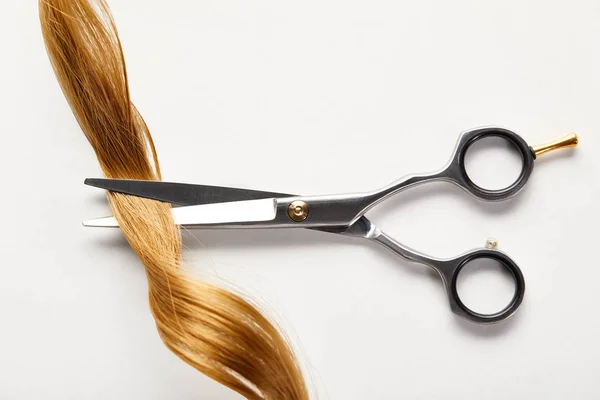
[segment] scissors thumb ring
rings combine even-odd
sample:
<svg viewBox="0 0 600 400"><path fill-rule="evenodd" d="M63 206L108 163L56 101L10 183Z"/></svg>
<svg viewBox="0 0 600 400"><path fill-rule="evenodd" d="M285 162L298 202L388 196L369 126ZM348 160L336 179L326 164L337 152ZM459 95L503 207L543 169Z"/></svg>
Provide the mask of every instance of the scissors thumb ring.
<svg viewBox="0 0 600 400"><path fill-rule="evenodd" d="M525 291L525 283L523 275L520 269L514 261L506 254L496 249L489 249L486 248L474 250L462 256L447 262L442 269L442 278L446 287L447 293L452 311L456 314L480 323L493 323L506 319L515 313L523 300ZM503 309L495 313L489 314L484 314L474 311L465 305L461 299L457 289L458 278L462 270L471 263L480 259L490 259L495 261L511 274L515 285L513 297Z"/></svg>
<svg viewBox="0 0 600 400"><path fill-rule="evenodd" d="M435 270L440 276L445 287L451 309L456 315L481 324L488 324L505 320L514 314L522 303L525 292L525 282L522 272L515 262L507 255L499 250L491 248L482 248L473 250L454 258L448 259L439 259L427 256L403 245L381 231L377 229L370 238L407 260L427 265ZM509 272L513 279L515 288L512 298L502 310L491 314L483 314L470 309L461 299L457 289L458 278L462 270L471 263L481 259L490 259L495 261L503 268Z"/></svg>

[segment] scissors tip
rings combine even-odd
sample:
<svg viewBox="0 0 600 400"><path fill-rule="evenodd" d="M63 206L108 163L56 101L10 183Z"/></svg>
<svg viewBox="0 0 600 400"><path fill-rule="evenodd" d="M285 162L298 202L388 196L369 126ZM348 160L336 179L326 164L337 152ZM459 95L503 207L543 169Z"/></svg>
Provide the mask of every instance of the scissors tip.
<svg viewBox="0 0 600 400"><path fill-rule="evenodd" d="M103 218L100 218L83 221L82 224L85 227L119 227L118 223L114 217L107 217Z"/></svg>
<svg viewBox="0 0 600 400"><path fill-rule="evenodd" d="M84 184L90 186L99 187L99 186L104 179L98 178L87 178L84 180Z"/></svg>

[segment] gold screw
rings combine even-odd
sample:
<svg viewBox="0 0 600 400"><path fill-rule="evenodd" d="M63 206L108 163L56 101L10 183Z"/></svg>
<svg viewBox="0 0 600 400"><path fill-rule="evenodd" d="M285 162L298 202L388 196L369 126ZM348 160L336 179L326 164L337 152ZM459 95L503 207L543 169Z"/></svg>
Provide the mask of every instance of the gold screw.
<svg viewBox="0 0 600 400"><path fill-rule="evenodd" d="M308 217L309 211L308 205L302 201L293 201L288 207L288 214L290 218L294 221L299 222L304 221Z"/></svg>

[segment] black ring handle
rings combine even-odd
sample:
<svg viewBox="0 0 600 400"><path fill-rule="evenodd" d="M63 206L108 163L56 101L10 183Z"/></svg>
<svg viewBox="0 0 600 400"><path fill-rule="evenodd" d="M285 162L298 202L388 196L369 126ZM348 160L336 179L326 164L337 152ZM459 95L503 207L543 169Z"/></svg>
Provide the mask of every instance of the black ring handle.
<svg viewBox="0 0 600 400"><path fill-rule="evenodd" d="M525 292L525 281L522 272L515 262L507 255L499 250L491 249L478 249L464 255L454 260L450 261L450 268L446 270L446 278L447 292L452 310L455 314L468 319L474 322L485 324L498 322L506 319L513 315L521 304L523 300ZM510 272L514 280L515 287L515 291L511 300L505 308L498 312L490 314L484 314L476 312L467 307L461 300L457 290L457 283L458 277L461 271L466 265L475 260L484 258L495 260L504 268Z"/></svg>
<svg viewBox="0 0 600 400"><path fill-rule="evenodd" d="M517 134L505 128L493 127L487 127L483 128L479 128L463 133L459 139L453 159L448 168L448 174L453 179L461 186L476 197L484 200L495 201L503 200L512 197L522 189L527 182L533 170L535 155L530 146ZM480 187L471 180L467 173L465 166L465 157L470 147L477 141L488 137L499 137L505 139L515 147L521 155L523 163L521 173L514 183L505 188L497 190L491 190Z"/></svg>

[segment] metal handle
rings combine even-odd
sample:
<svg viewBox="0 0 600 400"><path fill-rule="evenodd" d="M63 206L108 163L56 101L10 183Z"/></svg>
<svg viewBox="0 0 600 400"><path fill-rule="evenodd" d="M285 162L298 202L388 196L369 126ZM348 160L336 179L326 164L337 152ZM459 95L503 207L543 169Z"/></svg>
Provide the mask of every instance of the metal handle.
<svg viewBox="0 0 600 400"><path fill-rule="evenodd" d="M434 181L448 181L460 187L477 198L490 201L497 201L509 198L518 193L527 182L533 170L535 154L529 145L517 134L507 129L496 127L482 127L465 132L460 136L451 158L443 168L432 173L408 175L384 187L359 198L363 208L358 216L362 215L371 208L390 197L409 188ZM469 177L465 167L465 157L470 147L477 141L488 137L501 137L510 142L520 152L523 164L521 172L516 181L506 188L498 190L488 190L477 185Z"/></svg>
<svg viewBox="0 0 600 400"><path fill-rule="evenodd" d="M529 145L517 134L507 129L496 127L485 127L476 129L463 133L460 138L450 161L441 174L444 177L462 188L476 197L484 200L493 201L503 200L511 197L518 193L524 186L527 182L533 170L535 154ZM521 155L522 161L522 169L520 175L512 184L505 188L497 190L491 190L483 188L474 183L469 177L465 167L465 157L469 149L475 142L488 137L499 137L505 139L515 147Z"/></svg>
<svg viewBox="0 0 600 400"><path fill-rule="evenodd" d="M525 282L522 272L515 262L506 254L498 250L485 248L473 250L453 259L446 260L430 257L398 242L378 229L369 229L370 234L362 236L377 242L408 261L424 264L434 269L441 277L446 290L451 310L457 315L477 323L486 324L498 322L506 319L514 314L522 302L525 291ZM499 312L488 314L479 313L470 309L461 301L457 289L457 282L459 274L464 267L473 261L482 258L496 260L504 268L508 270L514 278L515 290L513 297L507 306Z"/></svg>

